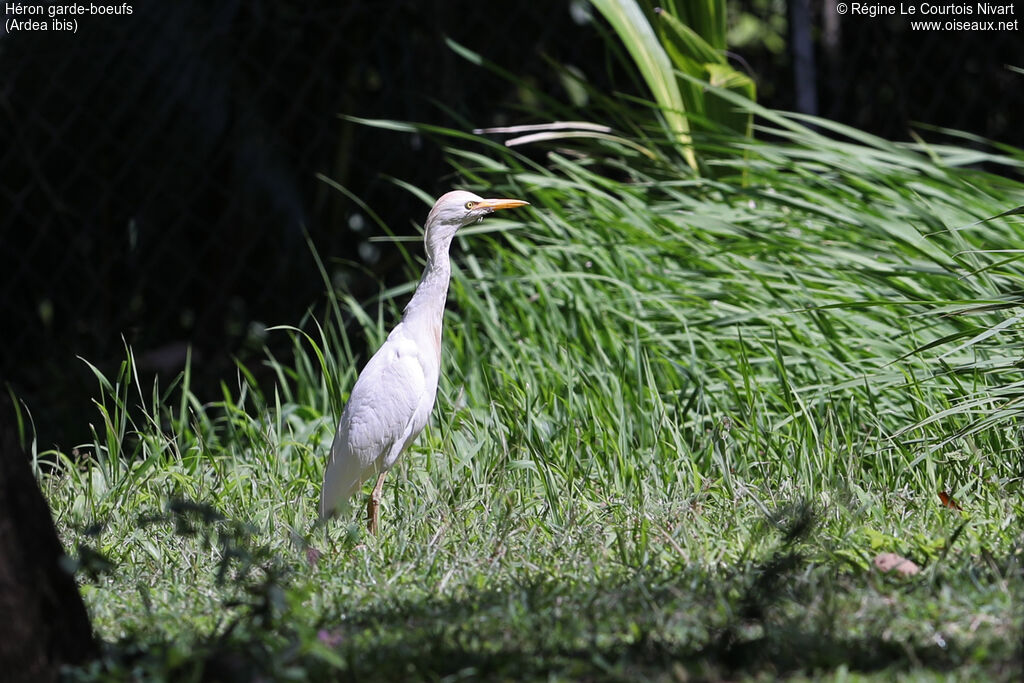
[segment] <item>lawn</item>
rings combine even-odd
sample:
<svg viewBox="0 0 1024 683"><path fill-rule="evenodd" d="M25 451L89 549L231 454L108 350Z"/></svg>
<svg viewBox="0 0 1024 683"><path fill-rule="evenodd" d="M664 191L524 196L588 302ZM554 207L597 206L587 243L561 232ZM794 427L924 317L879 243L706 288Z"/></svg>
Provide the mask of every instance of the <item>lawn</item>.
<svg viewBox="0 0 1024 683"><path fill-rule="evenodd" d="M187 372L169 387L138 378L129 349L120 373L97 374L96 404L82 413L94 436L71 453L37 451L43 487L66 543L76 557L83 594L105 649L104 659L72 677L339 679L836 679L1015 679L1021 675L1022 531L1022 248L1023 154L963 140L961 146L889 143L859 132L753 106L758 138L698 140L711 169L697 175L682 157L646 138L579 140L522 155L494 142L450 137L455 186L531 201L530 209L472 226L457 237L440 391L431 424L386 481L380 536L368 536L355 515L326 529L313 527L322 468L340 410L364 357L354 349L381 344L413 285L360 302L332 289L327 305L269 332L292 347L224 379L220 396L195 395ZM878 570L875 558L892 552L920 566L913 576ZM407 250L411 284L420 270L420 244L382 244ZM332 261L317 262L329 283Z"/></svg>

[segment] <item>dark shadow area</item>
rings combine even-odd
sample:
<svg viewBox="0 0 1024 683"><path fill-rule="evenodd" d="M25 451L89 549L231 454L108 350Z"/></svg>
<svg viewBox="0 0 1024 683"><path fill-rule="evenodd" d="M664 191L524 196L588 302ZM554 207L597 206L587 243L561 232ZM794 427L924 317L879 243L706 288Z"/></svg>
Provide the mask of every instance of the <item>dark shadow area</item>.
<svg viewBox="0 0 1024 683"><path fill-rule="evenodd" d="M8 436L0 435L0 614L4 615L0 623L0 678L11 683L22 681L57 681L62 666L81 663L95 657L98 650L87 613L45 501L27 461Z"/></svg>
<svg viewBox="0 0 1024 683"><path fill-rule="evenodd" d="M323 616L318 624L303 623L303 607L286 599L291 581L267 550L250 546L246 526L225 520L207 506L178 502L145 523L173 522L182 534L233 549L223 554L232 570L218 579L237 583L246 599L226 602L219 632L189 644L190 659L182 661L173 654L181 644L138 637L104 645L106 673L135 670L203 680L237 680L276 676L289 669L300 669L309 677L336 680L430 679L466 675L476 678L530 680L549 678L647 680L685 676L702 680L731 680L748 675L816 675L844 667L852 673L950 672L972 662L996 679L1010 678L1018 666L1015 643L983 636L962 639L922 637L928 628L913 628L913 643L887 632L891 621L909 618L893 608L903 596L915 595L911 603L932 592L936 582L957 581L960 577L901 580L867 572L841 573L812 559L822 553L813 540L816 511L801 503L781 511L765 525L762 550L734 566L711 568L683 562L667 570L620 566L613 575L585 581L527 572L522 579L480 589L460 587L454 596L427 595L372 604ZM837 625L836 615L853 613L867 595L876 603L872 614Z"/></svg>

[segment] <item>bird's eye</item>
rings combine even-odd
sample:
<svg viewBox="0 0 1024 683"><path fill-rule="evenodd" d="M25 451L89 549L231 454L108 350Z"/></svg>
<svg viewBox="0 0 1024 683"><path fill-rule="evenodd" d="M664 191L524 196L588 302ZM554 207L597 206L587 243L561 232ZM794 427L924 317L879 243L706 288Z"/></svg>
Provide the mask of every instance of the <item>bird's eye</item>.
<svg viewBox="0 0 1024 683"><path fill-rule="evenodd" d="M475 207L476 203L477 202L471 201L467 201L465 205L465 209L467 210L471 210Z"/></svg>

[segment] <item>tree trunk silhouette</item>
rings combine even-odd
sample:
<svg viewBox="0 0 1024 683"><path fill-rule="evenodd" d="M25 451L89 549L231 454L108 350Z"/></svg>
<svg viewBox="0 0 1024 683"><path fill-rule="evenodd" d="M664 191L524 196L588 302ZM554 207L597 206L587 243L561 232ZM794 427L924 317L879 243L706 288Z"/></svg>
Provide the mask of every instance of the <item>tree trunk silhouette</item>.
<svg viewBox="0 0 1024 683"><path fill-rule="evenodd" d="M80 663L96 655L96 647L87 613L73 577L60 564L64 551L56 532L50 512L24 455L14 444L9 432L0 434L0 679L7 681L56 681L62 665Z"/></svg>

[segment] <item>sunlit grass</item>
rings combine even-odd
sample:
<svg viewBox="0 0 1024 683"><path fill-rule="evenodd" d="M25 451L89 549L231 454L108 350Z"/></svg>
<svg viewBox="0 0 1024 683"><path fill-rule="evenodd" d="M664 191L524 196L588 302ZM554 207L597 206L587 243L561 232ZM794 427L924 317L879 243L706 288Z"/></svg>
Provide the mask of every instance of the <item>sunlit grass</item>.
<svg viewBox="0 0 1024 683"><path fill-rule="evenodd" d="M367 537L355 516L326 531L312 528L322 467L337 416L360 364L349 336L379 341L397 317L407 289L362 304L339 294L313 316L272 332L293 338L294 357L266 359L277 383L261 390L246 367L224 381L221 396L195 396L186 373L173 387L142 386L129 356L117 378L99 375L92 441L72 454L37 453L57 468L42 481L66 539L101 551L114 567L85 583L85 596L100 635L110 643L108 670L191 674L225 662L273 676L443 677L738 676L757 674L881 673L962 671L992 677L1010 677L1019 617L1012 610L1021 597L1020 286L1024 272L1013 249L1024 241L1020 215L997 216L1024 204L1021 183L961 166L987 160L1019 174L1021 159L952 148L898 146L818 120L813 131L800 119L758 109L764 142L736 144L733 165L716 139L721 171L712 180L606 140L550 152L541 164L489 143L486 156L453 148L450 156L468 186L531 201L530 211L484 222L459 237L445 333L444 373L432 423L386 482L380 537ZM878 552L900 552L925 568L917 578L901 580L875 573L870 563ZM172 505L181 499L209 504L208 514ZM952 494L962 512L940 505L939 492ZM307 544L323 554L311 565Z"/></svg>

